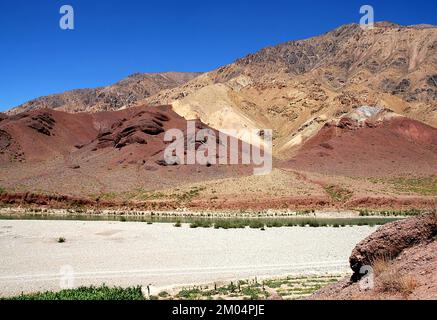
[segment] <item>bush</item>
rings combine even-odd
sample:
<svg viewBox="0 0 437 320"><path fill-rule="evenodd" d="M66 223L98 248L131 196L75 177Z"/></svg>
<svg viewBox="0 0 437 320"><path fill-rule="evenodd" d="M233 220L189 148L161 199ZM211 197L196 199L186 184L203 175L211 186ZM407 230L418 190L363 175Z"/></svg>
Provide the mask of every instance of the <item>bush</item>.
<svg viewBox="0 0 437 320"><path fill-rule="evenodd" d="M387 255L382 255L372 260L371 264L374 272L376 276L377 276L387 271L389 268L391 264L391 260L393 260Z"/></svg>
<svg viewBox="0 0 437 320"><path fill-rule="evenodd" d="M199 227L206 228L210 228L212 225L211 221L203 220L198 220L196 221L195 221L190 224L190 228L195 228Z"/></svg>
<svg viewBox="0 0 437 320"><path fill-rule="evenodd" d="M415 278L406 275L404 276L398 274L397 272L390 271L383 274L379 277L380 291L384 292L393 293L399 293L403 295L403 296L407 296L412 293L417 286L417 282Z"/></svg>
<svg viewBox="0 0 437 320"><path fill-rule="evenodd" d="M250 229L251 228L256 228L254 229L261 228L262 228L266 225L263 222L254 220L253 222L252 220L249 224Z"/></svg>

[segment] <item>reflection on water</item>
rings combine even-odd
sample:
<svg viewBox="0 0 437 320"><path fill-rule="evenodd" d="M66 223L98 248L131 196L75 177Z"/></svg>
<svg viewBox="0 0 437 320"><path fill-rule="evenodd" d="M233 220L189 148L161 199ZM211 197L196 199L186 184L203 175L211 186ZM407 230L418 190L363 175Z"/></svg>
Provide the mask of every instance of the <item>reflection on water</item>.
<svg viewBox="0 0 437 320"><path fill-rule="evenodd" d="M248 226L253 227L257 227L308 226L316 227L329 226L340 227L354 225L382 225L388 222L399 220L399 218L391 217L386 217L326 218L306 216L283 217L239 218L198 217L176 216L165 216L167 217L145 215L141 216L135 215L86 215L82 214L80 215L30 214L1 214L0 219L7 220L68 220L91 221L121 221L153 223L189 223L193 227L209 227L236 228Z"/></svg>

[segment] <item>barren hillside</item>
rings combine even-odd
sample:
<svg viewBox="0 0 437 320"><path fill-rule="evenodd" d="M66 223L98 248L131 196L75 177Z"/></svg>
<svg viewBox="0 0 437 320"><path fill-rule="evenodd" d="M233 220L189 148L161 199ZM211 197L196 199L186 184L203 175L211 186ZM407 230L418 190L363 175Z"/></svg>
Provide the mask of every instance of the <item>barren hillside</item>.
<svg viewBox="0 0 437 320"><path fill-rule="evenodd" d="M116 110L132 106L138 101L155 94L164 89L168 89L176 87L198 76L200 73L166 72L168 73L137 73L129 76L112 85L105 87L90 89L79 89L51 95L34 99L16 107L7 112L11 115L30 110L47 108L71 112L94 112L110 110Z"/></svg>
<svg viewBox="0 0 437 320"><path fill-rule="evenodd" d="M298 131L302 142L319 130L326 121L364 105L384 107L416 120L422 121L432 126L437 127L437 27L428 25L404 26L384 22L377 23L374 30L364 31L356 24L346 25L320 36L305 40L293 41L267 48L238 60L234 63L204 74L178 87L160 92L146 99L149 104L171 103L176 112L187 118L198 118L215 128L273 128L275 133L274 151L277 156L288 157L301 143L289 144Z"/></svg>

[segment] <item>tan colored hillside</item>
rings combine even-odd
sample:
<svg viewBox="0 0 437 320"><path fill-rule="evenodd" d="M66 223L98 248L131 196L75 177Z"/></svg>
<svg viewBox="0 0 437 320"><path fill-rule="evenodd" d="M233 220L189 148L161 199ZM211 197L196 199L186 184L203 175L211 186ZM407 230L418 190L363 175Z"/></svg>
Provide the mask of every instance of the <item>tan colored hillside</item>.
<svg viewBox="0 0 437 320"><path fill-rule="evenodd" d="M176 87L192 79L201 73L165 72L167 73L137 73L129 76L112 85L100 88L71 90L63 93L42 97L29 101L10 110L7 114L11 115L35 109L42 109L47 108L70 112L95 112L122 109L134 105L137 101L155 94L164 89L168 89Z"/></svg>
<svg viewBox="0 0 437 320"><path fill-rule="evenodd" d="M374 30L364 31L357 24L346 25L320 36L305 40L294 41L267 48L238 60L234 63L204 74L176 88L161 91L145 100L150 104L171 103L177 113L187 118L198 118L214 128L274 128L274 152L276 156L287 157L304 141L315 134L325 122L363 105L378 106L388 108L399 114L424 122L432 126L437 127L437 27L428 25L402 26L390 23L377 23Z"/></svg>

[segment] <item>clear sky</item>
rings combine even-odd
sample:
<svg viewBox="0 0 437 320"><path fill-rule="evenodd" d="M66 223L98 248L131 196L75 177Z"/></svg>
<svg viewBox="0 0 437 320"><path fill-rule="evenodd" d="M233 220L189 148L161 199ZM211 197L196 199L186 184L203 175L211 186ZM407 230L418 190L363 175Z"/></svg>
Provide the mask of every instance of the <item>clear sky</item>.
<svg viewBox="0 0 437 320"><path fill-rule="evenodd" d="M100 0L25 0L0 0L0 112L36 97L77 88L92 87L107 85L136 72L184 71L209 71L269 45L310 37L326 32L343 24L353 22L358 23L360 18L359 9L364 3L374 6L376 21L390 21L406 25L422 23L437 24L437 0L418 0L410 1L394 0L366 1L346 0L342 1L292 0L232 0L171 0L124 0L120 1ZM59 27L60 7L65 4L73 5L75 13L75 30L63 30Z"/></svg>

